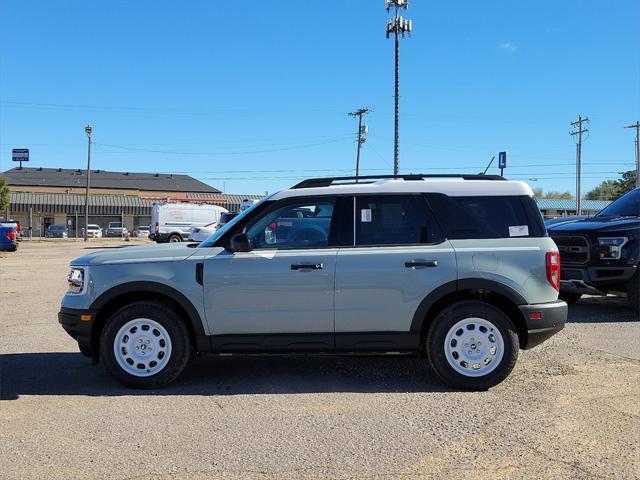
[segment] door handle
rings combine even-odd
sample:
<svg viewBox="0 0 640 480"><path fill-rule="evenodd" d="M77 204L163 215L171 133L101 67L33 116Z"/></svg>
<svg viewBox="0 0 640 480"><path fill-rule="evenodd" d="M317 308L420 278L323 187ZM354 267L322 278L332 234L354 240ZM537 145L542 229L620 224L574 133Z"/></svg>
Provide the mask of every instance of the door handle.
<svg viewBox="0 0 640 480"><path fill-rule="evenodd" d="M314 264L292 264L291 266L291 270L301 270L305 269L316 270L320 270L324 268L324 265L321 263L316 263Z"/></svg>
<svg viewBox="0 0 640 480"><path fill-rule="evenodd" d="M438 265L438 261L436 260L413 260L409 261L405 261L405 267L408 268L424 268L431 267L429 268L437 267Z"/></svg>

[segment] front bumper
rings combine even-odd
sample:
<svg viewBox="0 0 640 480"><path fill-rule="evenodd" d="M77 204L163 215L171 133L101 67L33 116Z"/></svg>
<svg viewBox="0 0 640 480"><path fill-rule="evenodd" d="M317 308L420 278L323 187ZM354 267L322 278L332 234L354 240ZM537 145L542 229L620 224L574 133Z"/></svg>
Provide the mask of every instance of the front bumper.
<svg viewBox="0 0 640 480"><path fill-rule="evenodd" d="M69 307L61 307L57 317L59 322L67 333L78 342L81 352L86 355L92 356L93 349L91 340L93 321L96 313L89 310L68 308ZM87 316L90 318L88 321Z"/></svg>
<svg viewBox="0 0 640 480"><path fill-rule="evenodd" d="M527 342L523 349L530 349L540 344L564 328L567 319L568 311L567 304L563 301L555 301L557 302L519 306L525 320L527 328Z"/></svg>
<svg viewBox="0 0 640 480"><path fill-rule="evenodd" d="M569 293L575 293L601 295L610 287L627 283L632 278L638 268L633 265L612 266L608 265L600 265L598 266L585 267L571 266L563 266L561 272L561 291Z"/></svg>

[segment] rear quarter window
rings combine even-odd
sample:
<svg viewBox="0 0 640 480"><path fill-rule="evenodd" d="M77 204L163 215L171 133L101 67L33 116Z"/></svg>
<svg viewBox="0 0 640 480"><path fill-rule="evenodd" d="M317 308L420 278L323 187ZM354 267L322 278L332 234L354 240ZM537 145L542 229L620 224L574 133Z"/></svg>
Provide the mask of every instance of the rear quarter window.
<svg viewBox="0 0 640 480"><path fill-rule="evenodd" d="M536 237L546 236L546 230L539 210L533 197L525 196L474 196L456 197L439 194L431 193L425 195L429 204L448 239L478 239L501 238Z"/></svg>

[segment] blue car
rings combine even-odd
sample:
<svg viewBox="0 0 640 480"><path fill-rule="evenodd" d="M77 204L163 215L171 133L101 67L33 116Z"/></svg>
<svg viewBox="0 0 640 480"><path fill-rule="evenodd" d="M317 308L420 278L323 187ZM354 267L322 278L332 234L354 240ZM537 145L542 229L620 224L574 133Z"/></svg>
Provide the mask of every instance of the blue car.
<svg viewBox="0 0 640 480"><path fill-rule="evenodd" d="M0 250L5 251L17 251L17 237L16 228L13 226L0 226Z"/></svg>

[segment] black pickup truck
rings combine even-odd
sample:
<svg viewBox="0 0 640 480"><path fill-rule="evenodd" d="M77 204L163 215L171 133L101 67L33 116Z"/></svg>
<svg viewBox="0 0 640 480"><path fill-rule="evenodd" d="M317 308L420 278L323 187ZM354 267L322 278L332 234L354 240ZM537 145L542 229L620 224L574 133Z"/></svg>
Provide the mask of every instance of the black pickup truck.
<svg viewBox="0 0 640 480"><path fill-rule="evenodd" d="M561 262L561 283L560 298L571 304L579 300L582 294L602 295L609 293L625 293L631 306L640 314L640 188L625 194L593 217L556 223L547 226L549 234L554 240L560 252Z"/></svg>

